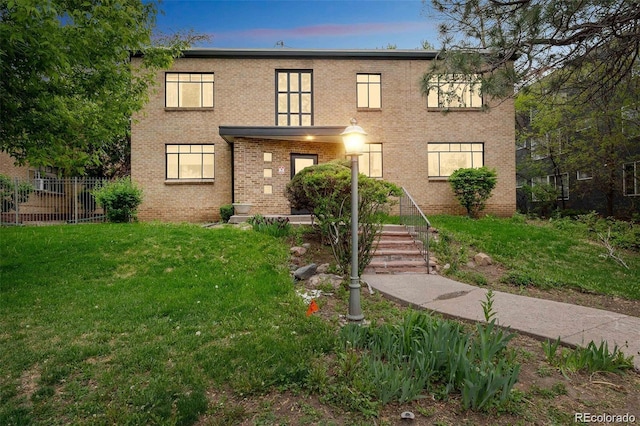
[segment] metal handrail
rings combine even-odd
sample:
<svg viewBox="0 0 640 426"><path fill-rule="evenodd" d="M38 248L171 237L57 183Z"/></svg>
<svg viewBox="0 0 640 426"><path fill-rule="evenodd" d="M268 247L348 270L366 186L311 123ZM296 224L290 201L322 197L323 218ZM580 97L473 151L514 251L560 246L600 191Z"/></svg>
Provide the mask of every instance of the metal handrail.
<svg viewBox="0 0 640 426"><path fill-rule="evenodd" d="M400 196L400 224L404 225L420 249L421 254L425 260L428 270L431 271L429 261L430 256L429 245L429 237L431 224L413 198L406 189L402 186L403 195Z"/></svg>

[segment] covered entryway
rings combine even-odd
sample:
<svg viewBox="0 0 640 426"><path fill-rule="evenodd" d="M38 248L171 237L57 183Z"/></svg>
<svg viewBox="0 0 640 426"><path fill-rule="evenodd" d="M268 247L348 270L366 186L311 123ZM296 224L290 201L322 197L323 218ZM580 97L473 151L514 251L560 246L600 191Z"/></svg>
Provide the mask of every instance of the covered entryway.
<svg viewBox="0 0 640 426"><path fill-rule="evenodd" d="M249 127L221 126L219 130L222 137L231 147L231 183L232 202L252 204L249 215L259 214L266 215L304 215L309 213L292 210L286 195L286 188L292 177L301 170L311 165L324 163L344 157L344 146L340 133L345 130L343 126L287 127L283 126L267 127Z"/></svg>

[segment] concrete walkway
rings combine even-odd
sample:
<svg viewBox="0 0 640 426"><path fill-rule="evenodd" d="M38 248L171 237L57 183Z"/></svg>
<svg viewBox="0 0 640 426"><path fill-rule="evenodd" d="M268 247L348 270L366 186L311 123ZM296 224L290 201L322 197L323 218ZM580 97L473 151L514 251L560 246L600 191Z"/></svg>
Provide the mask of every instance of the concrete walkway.
<svg viewBox="0 0 640 426"><path fill-rule="evenodd" d="M508 326L513 330L539 338L556 340L559 336L563 344L586 346L591 340L598 345L603 341L607 341L610 351L616 344L626 356L633 355L635 369L640 371L640 318L602 310L553 301L494 291L493 308L496 313L497 322L502 326ZM375 289L392 299L404 304L441 313L445 316L474 321L485 321L481 303L486 300L487 289L456 282L441 275L418 274L363 274L362 279Z"/></svg>

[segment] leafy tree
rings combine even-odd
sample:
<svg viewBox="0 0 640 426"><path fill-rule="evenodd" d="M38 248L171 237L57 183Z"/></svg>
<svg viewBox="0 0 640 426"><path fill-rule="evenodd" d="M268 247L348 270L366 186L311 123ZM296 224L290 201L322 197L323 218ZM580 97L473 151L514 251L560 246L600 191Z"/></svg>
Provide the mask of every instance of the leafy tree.
<svg viewBox="0 0 640 426"><path fill-rule="evenodd" d="M312 211L315 216L322 235L330 242L338 268L343 274L350 273L351 253L351 172L348 161L340 160L308 167L297 174L287 186L286 193L292 207L296 209L306 209ZM360 229L358 244L358 258L359 274L370 263L379 230L382 226L380 213L385 212L391 204L390 196L401 196L401 189L392 183L367 177L360 173L358 180L359 201L358 210Z"/></svg>
<svg viewBox="0 0 640 426"><path fill-rule="evenodd" d="M122 0L70 2L65 0L0 0L0 107L3 124L0 128L0 150L8 153L20 164L28 163L35 167L56 166L68 174L84 172L85 168L98 165L106 158L114 145L127 138L132 114L141 108L147 99L157 69L168 67L181 50L199 37L191 35L166 36L154 41L152 34L157 9L154 1ZM132 66L131 53L143 53L143 59L138 66Z"/></svg>
<svg viewBox="0 0 640 426"><path fill-rule="evenodd" d="M490 197L491 193L497 182L496 171L485 167L479 168L463 168L455 170L450 176L448 180L453 190L456 197L460 203L467 211L468 217L477 218L480 212L484 209L486 200Z"/></svg>
<svg viewBox="0 0 640 426"><path fill-rule="evenodd" d="M17 204L24 203L28 200L29 196L34 190L33 186L29 183L25 182L16 183L11 177L0 173L0 212L8 212L16 209Z"/></svg>
<svg viewBox="0 0 640 426"><path fill-rule="evenodd" d="M593 99L625 83L625 78L632 74L640 49L640 8L637 0L588 0L584 1L562 0L551 1L537 0L430 0L431 4L439 16L444 18L439 30L443 45L441 59L430 73L457 72L466 74L483 73L482 89L485 94L502 97L510 95L514 86L523 87L554 70L565 70L552 77L553 83L548 86L553 90L566 86L574 74L584 74L585 67L594 70L601 79L573 80L574 89L588 98ZM512 69L512 60L519 57Z"/></svg>

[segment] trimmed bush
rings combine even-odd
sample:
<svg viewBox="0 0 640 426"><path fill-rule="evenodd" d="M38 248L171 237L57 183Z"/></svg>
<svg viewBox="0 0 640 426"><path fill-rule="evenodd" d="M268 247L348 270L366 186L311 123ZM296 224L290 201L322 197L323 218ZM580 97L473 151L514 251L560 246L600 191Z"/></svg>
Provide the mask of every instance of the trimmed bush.
<svg viewBox="0 0 640 426"><path fill-rule="evenodd" d="M137 209L142 201L142 190L137 187L129 178L123 178L107 183L103 186L92 191L92 193L95 198L96 202L104 208L107 218L111 222L129 222L137 219Z"/></svg>
<svg viewBox="0 0 640 426"><path fill-rule="evenodd" d="M225 223L229 222L230 218L233 216L234 212L234 208L232 204L225 204L220 207L220 212L221 220Z"/></svg>
<svg viewBox="0 0 640 426"><path fill-rule="evenodd" d="M479 168L464 168L458 169L451 174L449 181L456 197L462 206L466 208L468 216L472 218L478 218L479 212L484 209L486 200L490 197L491 193L497 182L496 171L485 167Z"/></svg>

